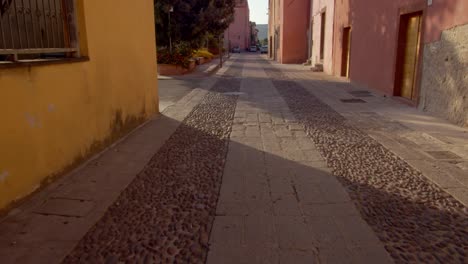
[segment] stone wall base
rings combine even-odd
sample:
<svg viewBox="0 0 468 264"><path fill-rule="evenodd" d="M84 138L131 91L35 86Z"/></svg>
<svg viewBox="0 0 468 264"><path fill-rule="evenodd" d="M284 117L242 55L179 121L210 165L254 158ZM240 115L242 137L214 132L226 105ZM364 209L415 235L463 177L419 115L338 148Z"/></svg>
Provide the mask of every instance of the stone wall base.
<svg viewBox="0 0 468 264"><path fill-rule="evenodd" d="M439 41L424 45L423 66L421 88L420 108L434 114L448 119L462 126L468 127L468 28L467 24L444 31Z"/></svg>

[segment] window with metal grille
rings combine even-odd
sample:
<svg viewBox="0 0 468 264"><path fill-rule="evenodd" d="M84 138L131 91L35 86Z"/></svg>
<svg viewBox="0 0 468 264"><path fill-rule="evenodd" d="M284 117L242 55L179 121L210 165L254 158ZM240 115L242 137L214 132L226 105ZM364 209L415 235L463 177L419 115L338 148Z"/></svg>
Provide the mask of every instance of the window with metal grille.
<svg viewBox="0 0 468 264"><path fill-rule="evenodd" d="M75 0L0 0L0 62L45 59L72 57L78 56L78 46L75 16Z"/></svg>

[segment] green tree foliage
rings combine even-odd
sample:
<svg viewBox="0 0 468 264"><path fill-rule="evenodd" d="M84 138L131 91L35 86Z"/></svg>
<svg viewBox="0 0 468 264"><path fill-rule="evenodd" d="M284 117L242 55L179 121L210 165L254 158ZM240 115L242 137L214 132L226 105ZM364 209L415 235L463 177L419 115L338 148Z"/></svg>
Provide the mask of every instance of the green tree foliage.
<svg viewBox="0 0 468 264"><path fill-rule="evenodd" d="M12 0L0 0L0 16L4 16L2 15L5 14L9 8L12 2Z"/></svg>
<svg viewBox="0 0 468 264"><path fill-rule="evenodd" d="M169 46L169 35L171 36L173 43L185 42L190 44L193 48L197 48L204 43L205 37L209 34L218 35L225 31L234 18L234 11L236 0L155 0L154 6L155 8L155 16L157 36L157 42L158 46ZM172 6L174 12L169 12ZM169 14L171 17L169 22Z"/></svg>

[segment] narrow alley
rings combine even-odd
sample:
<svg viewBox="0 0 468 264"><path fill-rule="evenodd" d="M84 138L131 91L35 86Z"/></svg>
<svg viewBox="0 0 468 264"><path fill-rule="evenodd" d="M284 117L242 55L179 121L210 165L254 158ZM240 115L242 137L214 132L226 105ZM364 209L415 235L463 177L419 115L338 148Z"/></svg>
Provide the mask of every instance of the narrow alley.
<svg viewBox="0 0 468 264"><path fill-rule="evenodd" d="M78 169L54 182L0 221L0 263L10 263L311 263L468 263L468 130L426 114L393 99L355 87L343 79L313 72L297 65L280 65L256 54L237 54L232 56L219 71L184 90L184 96L167 104L162 114L151 119L128 136ZM164 81L160 81L160 89L166 89Z"/></svg>

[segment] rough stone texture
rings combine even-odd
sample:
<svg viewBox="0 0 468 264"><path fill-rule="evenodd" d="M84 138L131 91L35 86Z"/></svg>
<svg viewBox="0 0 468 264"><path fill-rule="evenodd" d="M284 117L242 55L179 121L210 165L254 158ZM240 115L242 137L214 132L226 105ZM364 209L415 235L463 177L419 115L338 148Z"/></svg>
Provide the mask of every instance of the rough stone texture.
<svg viewBox="0 0 468 264"><path fill-rule="evenodd" d="M62 263L118 263L122 261L128 263L203 263L206 259L209 234L214 217L219 190L237 97L224 95L225 92L238 92L241 81L232 77L221 79L187 117L145 168L123 192L98 223L86 235ZM226 72L227 76L237 76L241 69L238 67L230 69Z"/></svg>
<svg viewBox="0 0 468 264"><path fill-rule="evenodd" d="M268 73L276 87L300 123L305 126L309 136L313 139L318 149L332 168L334 173L347 190L362 216L373 229L395 261L399 263L466 263L468 259L468 209L441 189L427 180L423 175L363 132L347 124L346 119L295 82L288 79L280 70L273 68Z"/></svg>
<svg viewBox="0 0 468 264"><path fill-rule="evenodd" d="M428 44L424 47L423 67L421 87L421 102L420 107L434 114L447 118L460 125L468 127L468 28L468 24L443 31L440 41Z"/></svg>

